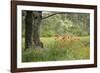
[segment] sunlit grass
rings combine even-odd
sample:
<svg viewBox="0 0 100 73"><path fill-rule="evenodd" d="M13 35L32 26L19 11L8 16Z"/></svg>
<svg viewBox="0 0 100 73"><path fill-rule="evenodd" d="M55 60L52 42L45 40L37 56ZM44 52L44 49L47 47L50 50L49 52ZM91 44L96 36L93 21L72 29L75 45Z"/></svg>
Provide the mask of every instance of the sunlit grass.
<svg viewBox="0 0 100 73"><path fill-rule="evenodd" d="M46 37L48 38L44 37L41 37L41 41L43 42L44 46L44 48L42 49L37 49L31 48L31 50L23 51L22 61L24 62L28 62L41 61L51 61L66 60L76 60L85 59L89 59L90 57L90 45L89 47L90 41L89 36L85 36L87 37L80 37L80 40L76 40L66 41L62 42L64 41L55 40L55 37Z"/></svg>

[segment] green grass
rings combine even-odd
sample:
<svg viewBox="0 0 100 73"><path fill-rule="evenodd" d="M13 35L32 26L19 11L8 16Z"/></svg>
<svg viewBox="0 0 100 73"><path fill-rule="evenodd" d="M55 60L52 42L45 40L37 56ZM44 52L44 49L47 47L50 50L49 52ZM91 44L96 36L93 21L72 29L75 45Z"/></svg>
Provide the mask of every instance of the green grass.
<svg viewBox="0 0 100 73"><path fill-rule="evenodd" d="M31 50L23 51L22 54L22 61L25 62L32 62L36 61L34 62L41 61L51 61L66 60L76 60L85 59L89 59L90 57L90 48L89 44L90 44L89 36L85 36L87 37L80 37L80 40L75 40L62 42L62 41L55 40L55 38L53 37L45 38L47 37L42 37L41 40L42 41L44 45L44 49L37 49L31 48ZM24 45L23 43L23 47L24 49Z"/></svg>

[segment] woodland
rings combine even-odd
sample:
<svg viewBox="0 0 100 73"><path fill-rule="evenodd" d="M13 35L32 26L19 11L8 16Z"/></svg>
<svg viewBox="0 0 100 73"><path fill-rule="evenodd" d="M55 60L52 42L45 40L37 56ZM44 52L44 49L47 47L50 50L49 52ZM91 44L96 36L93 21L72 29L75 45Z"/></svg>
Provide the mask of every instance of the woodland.
<svg viewBox="0 0 100 73"><path fill-rule="evenodd" d="M45 61L49 61L70 60L74 60L89 59L90 57L90 14L88 13L83 13L67 12L63 12L45 11L32 11L22 10L22 62L32 62Z"/></svg>

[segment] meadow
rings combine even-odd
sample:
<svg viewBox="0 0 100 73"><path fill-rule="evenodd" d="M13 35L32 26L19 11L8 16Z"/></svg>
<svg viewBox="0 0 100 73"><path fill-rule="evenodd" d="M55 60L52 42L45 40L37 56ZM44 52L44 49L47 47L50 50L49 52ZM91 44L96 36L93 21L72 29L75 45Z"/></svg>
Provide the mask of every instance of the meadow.
<svg viewBox="0 0 100 73"><path fill-rule="evenodd" d="M22 61L25 62L31 62L46 61L54 61L69 60L78 60L89 59L90 57L90 48L89 43L90 45L90 40L89 36L82 36L78 37L78 39L73 39L74 37L68 39L64 41L62 40L64 39L60 39L60 41L58 37L56 40L56 37L42 37L40 38L44 45L44 48L42 49L37 49L31 48L31 51L29 48L27 51L23 51L22 54L23 58L22 56ZM24 49L24 45L23 43L23 47Z"/></svg>

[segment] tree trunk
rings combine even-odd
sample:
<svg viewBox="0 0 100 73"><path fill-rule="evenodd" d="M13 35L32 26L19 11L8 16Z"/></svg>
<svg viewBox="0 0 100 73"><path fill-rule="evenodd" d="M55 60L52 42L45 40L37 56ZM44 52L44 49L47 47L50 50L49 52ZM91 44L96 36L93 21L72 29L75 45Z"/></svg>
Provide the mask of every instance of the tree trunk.
<svg viewBox="0 0 100 73"><path fill-rule="evenodd" d="M25 24L25 49L31 48L30 47L32 44L32 38L31 40L32 34L32 26L33 20L32 15L32 11L26 11L27 15L26 13Z"/></svg>
<svg viewBox="0 0 100 73"><path fill-rule="evenodd" d="M32 48L32 44L34 44L34 47L37 48L43 48L43 44L40 40L40 31L39 31L42 18L42 12L40 11L26 11L25 25L25 49Z"/></svg>
<svg viewBox="0 0 100 73"><path fill-rule="evenodd" d="M32 34L33 32L33 37L32 35L34 43L36 49L43 48L43 44L40 40L40 26L42 18L42 12L40 11L34 11L33 14L33 24L32 25L33 29L32 27L33 31Z"/></svg>

